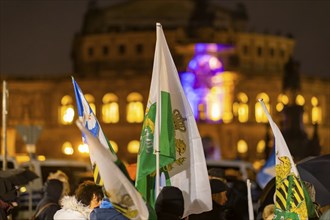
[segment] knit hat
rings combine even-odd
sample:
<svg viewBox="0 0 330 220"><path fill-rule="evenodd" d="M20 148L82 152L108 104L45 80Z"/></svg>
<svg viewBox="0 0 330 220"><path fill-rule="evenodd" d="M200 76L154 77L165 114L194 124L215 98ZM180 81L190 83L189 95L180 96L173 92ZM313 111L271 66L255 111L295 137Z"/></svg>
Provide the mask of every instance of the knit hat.
<svg viewBox="0 0 330 220"><path fill-rule="evenodd" d="M57 179L49 179L45 184L45 188L44 190L47 195L48 196L52 198L57 201L58 200L62 197L63 193L64 183L61 181Z"/></svg>
<svg viewBox="0 0 330 220"><path fill-rule="evenodd" d="M210 168L208 171L208 175L212 177L225 178L225 171L223 169L219 168Z"/></svg>
<svg viewBox="0 0 330 220"><path fill-rule="evenodd" d="M170 216L174 217L173 219L180 217L182 217L184 210L184 201L182 193L180 189L176 187L170 186L165 186L161 191L158 196L155 204L155 208L158 218L162 216Z"/></svg>
<svg viewBox="0 0 330 220"><path fill-rule="evenodd" d="M217 179L210 179L210 183L211 189L212 194L214 194L226 191L228 190L228 188L225 182L221 180Z"/></svg>

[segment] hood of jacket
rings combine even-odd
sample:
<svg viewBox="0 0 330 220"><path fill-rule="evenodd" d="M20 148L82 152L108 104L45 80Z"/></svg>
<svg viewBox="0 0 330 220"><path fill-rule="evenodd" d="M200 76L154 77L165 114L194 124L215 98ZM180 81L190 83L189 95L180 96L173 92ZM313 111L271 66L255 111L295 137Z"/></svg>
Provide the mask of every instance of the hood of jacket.
<svg viewBox="0 0 330 220"><path fill-rule="evenodd" d="M77 200L74 196L64 196L61 201L61 203L62 209L58 211L57 212L54 217L54 219L89 219L90 212L92 211L90 208L84 205L78 201Z"/></svg>

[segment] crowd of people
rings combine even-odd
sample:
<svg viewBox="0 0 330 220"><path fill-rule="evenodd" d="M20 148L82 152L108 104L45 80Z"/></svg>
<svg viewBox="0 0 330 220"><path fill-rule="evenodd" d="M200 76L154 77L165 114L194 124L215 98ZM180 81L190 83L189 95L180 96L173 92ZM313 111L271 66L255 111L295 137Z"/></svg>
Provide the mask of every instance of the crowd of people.
<svg viewBox="0 0 330 220"><path fill-rule="evenodd" d="M116 209L104 192L102 186L97 185L92 181L85 181L80 184L73 195L70 195L70 187L69 180L66 174L58 170L56 173L51 173L44 185L44 192L43 197L39 202L31 220L73 220L125 220L129 219ZM184 200L183 195L180 189L172 186L166 186L162 188L156 200L154 210L158 220L177 220L181 219L188 220L220 220L229 219L248 220L249 216L247 194L247 187L244 181L237 179L227 182L224 170L217 168L213 168L208 171L212 198L212 203L213 209L210 211L191 215L183 218L184 208ZM13 186L9 186L13 188L5 195L0 195L0 219L5 220L14 207L17 195L17 189ZM275 203L269 202L259 207L258 213L255 213L258 220L268 220L274 218ZM329 219L330 210L320 210L315 202L315 190L311 184L306 183L307 188L317 210L317 215L309 219Z"/></svg>

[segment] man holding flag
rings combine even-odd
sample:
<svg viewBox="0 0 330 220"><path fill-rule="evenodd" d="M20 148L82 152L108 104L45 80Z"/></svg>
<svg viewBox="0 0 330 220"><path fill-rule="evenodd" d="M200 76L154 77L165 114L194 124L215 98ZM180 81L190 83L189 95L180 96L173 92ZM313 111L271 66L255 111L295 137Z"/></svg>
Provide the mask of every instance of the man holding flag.
<svg viewBox="0 0 330 220"><path fill-rule="evenodd" d="M182 192L184 199L184 213L182 217L185 217L191 214L198 214L212 209L212 203L210 186L208 178L207 169L202 144L193 113L187 99L184 94L175 65L171 56L161 25L156 23L157 35L152 77L147 107L140 140L140 150L138 155L136 187L151 207L154 207L156 197L159 193L161 186L174 186L179 188Z"/></svg>

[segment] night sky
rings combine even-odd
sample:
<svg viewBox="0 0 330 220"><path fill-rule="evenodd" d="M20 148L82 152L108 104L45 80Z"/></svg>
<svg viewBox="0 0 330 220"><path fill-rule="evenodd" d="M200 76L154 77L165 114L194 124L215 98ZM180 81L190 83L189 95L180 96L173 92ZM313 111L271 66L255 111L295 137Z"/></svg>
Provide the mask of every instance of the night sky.
<svg viewBox="0 0 330 220"><path fill-rule="evenodd" d="M74 34L80 30L83 19L83 15L87 8L87 0L0 0L0 73L20 75L37 74L65 74L73 72L70 58L71 44ZM316 75L329 78L330 68L330 0L307 0L303 1L297 0L263 0L255 1L251 0L231 1L218 0L226 7L233 8L239 1L246 5L250 20L249 29L261 33L267 32L273 34L280 32L284 35L291 33L297 41L294 56L301 64L301 73L307 75ZM97 0L99 5L110 5L113 1ZM166 27L163 28L166 36Z"/></svg>

